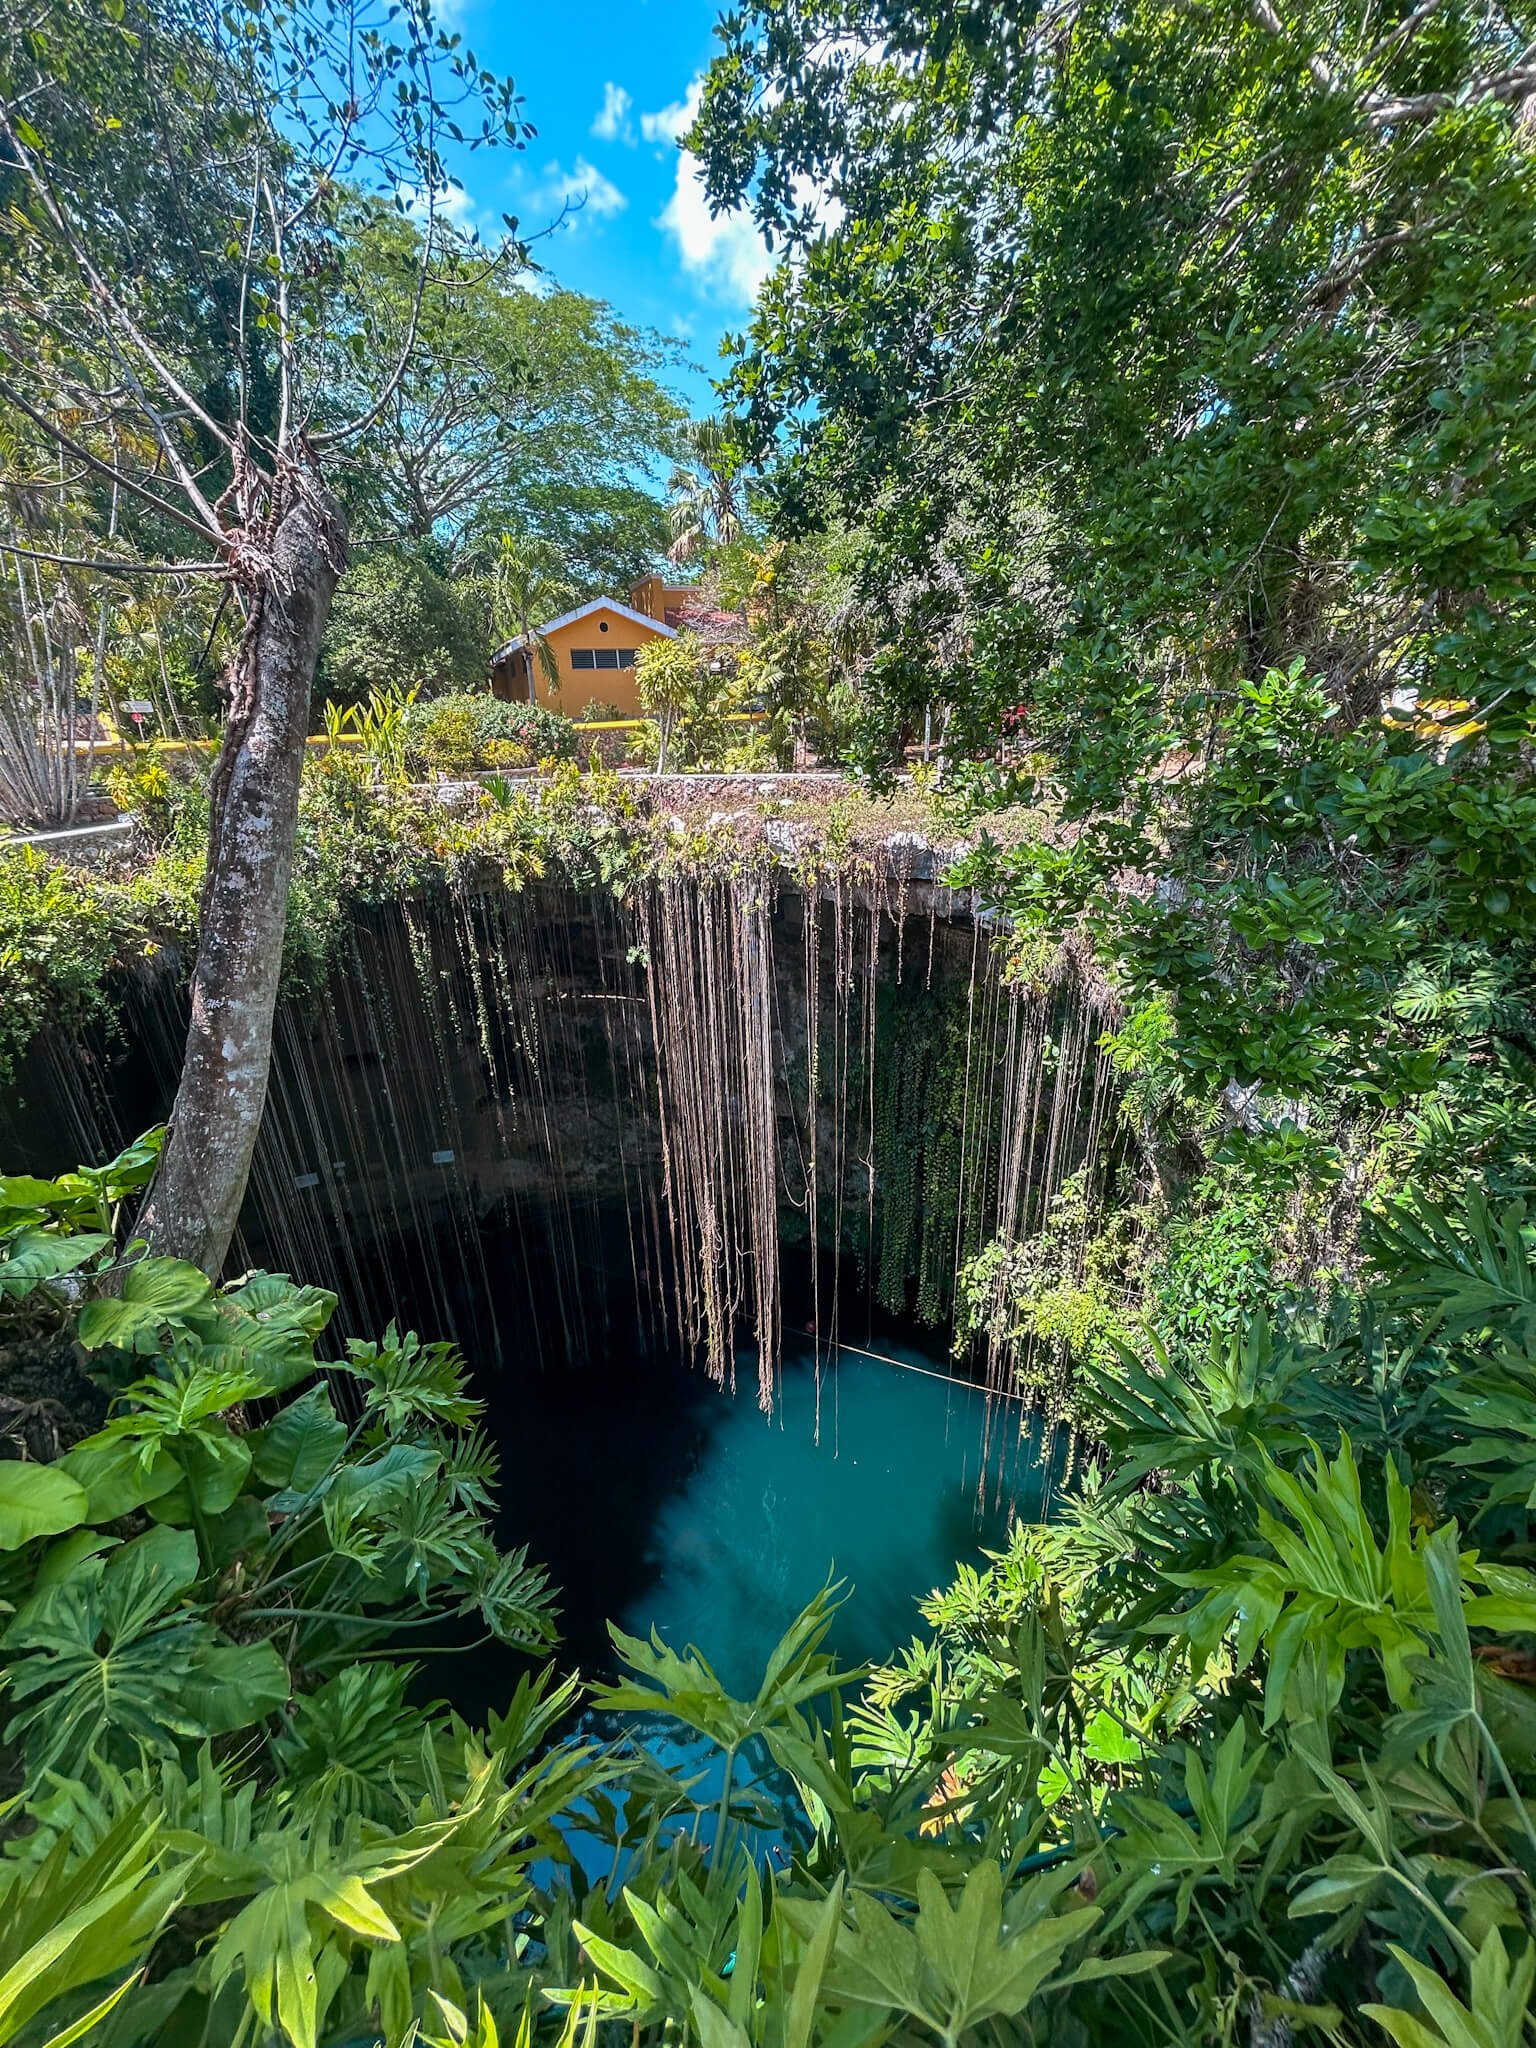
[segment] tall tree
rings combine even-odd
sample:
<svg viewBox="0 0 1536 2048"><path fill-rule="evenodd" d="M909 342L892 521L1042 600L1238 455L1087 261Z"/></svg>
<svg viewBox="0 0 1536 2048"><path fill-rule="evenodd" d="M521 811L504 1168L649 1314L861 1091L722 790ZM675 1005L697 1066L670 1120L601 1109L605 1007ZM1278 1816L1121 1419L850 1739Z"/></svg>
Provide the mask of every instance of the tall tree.
<svg viewBox="0 0 1536 2048"><path fill-rule="evenodd" d="M360 411L367 402L371 364L395 360L414 324L417 346L354 452L340 485L359 531L378 538L436 539L457 559L482 535L513 527L543 530L569 547L581 525L631 503L638 478L661 476L684 416L660 380L677 357L675 345L625 324L599 302L565 290L529 291L525 273L460 234L439 235L427 294L417 305L423 229L415 218L375 206L361 224L348 256L359 299L359 324L337 340L336 387Z"/></svg>
<svg viewBox="0 0 1536 2048"><path fill-rule="evenodd" d="M878 545L865 557L911 655L930 655L956 620L952 693L991 732L1028 672L1031 717L1093 801L1117 795L1174 740L1197 743L1234 684L1298 653L1335 683L1352 716L1371 715L1398 682L1521 720L1536 685L1528 549L1535 492L1530 236L1536 211L1532 13L1468 0L1370 10L1340 1L1290 10L1232 0L1186 9L1073 3L1045 14L1022 0L764 0L729 18L695 135L717 203L749 202L785 259L766 288L734 380L746 453L790 450L775 489L781 523L873 514Z"/></svg>
<svg viewBox="0 0 1536 2048"><path fill-rule="evenodd" d="M251 0L236 13L201 0L42 0L6 11L0 34L0 173L23 256L0 265L0 405L71 462L83 488L136 507L135 546L97 544L53 563L130 577L168 574L218 580L235 598L244 624L227 676L225 733L212 780L211 827L185 1061L164 1158L141 1222L155 1246L218 1269L234 1228L265 1100L307 713L316 656L348 542L332 478L338 458L370 431L411 369L437 248L439 207L450 183L444 149L523 143L528 133L513 92L434 24L427 0ZM413 314L348 418L328 399L333 336L355 330L362 315L345 251L349 227L364 192L411 196L422 217Z"/></svg>

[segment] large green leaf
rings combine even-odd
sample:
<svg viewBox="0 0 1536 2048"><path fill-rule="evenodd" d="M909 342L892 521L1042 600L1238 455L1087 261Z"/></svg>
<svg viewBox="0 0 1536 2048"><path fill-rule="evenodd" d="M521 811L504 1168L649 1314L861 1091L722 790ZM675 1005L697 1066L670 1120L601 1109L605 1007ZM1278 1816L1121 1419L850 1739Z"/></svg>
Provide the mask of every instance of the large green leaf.
<svg viewBox="0 0 1536 2048"><path fill-rule="evenodd" d="M1414 1311L1433 1311L1445 1333L1454 1336L1487 1328L1507 1331L1516 1343L1525 1344L1536 1330L1536 1270L1524 1203L1514 1202L1497 1212L1474 1183L1454 1213L1414 1188L1369 1221L1366 1238L1381 1277L1377 1291L1384 1300Z"/></svg>
<svg viewBox="0 0 1536 2048"><path fill-rule="evenodd" d="M856 1681L858 1672L838 1672L834 1659L819 1652L839 1605L840 1585L828 1584L796 1617L769 1656L761 1684L752 1700L738 1700L727 1693L703 1655L691 1645L681 1655L668 1647L654 1629L648 1643L609 1625L609 1632L622 1661L645 1683L627 1680L595 1690L596 1703L615 1711L666 1711L724 1747L734 1747L775 1727L806 1702Z"/></svg>
<svg viewBox="0 0 1536 2048"><path fill-rule="evenodd" d="M209 1968L215 1989L236 1976L269 2033L277 2032L296 2048L314 2048L327 2007L345 1979L348 1959L366 1944L384 1943L398 1952L399 1932L375 1890L420 1865L477 1815L477 1803L472 1792L451 1816L380 1840L377 1830L365 1846L346 1853L355 1836L344 1837L341 1849L325 1828L299 1824L273 1830L209 1858L208 1876L221 1897L244 1896L247 1902L224 1928L209 1953Z"/></svg>
<svg viewBox="0 0 1536 2048"><path fill-rule="evenodd" d="M1490 1928L1471 1966L1470 2005L1463 2004L1436 1970L1394 1945L1390 1952L1412 1983L1427 2018L1381 2004L1363 2004L1361 2012L1378 2023L1400 2048L1519 2048L1528 2038L1533 1986L1536 1982L1536 1948L1522 1942L1512 1963L1499 1930Z"/></svg>
<svg viewBox="0 0 1536 2048"><path fill-rule="evenodd" d="M315 1487L331 1469L347 1439L347 1429L334 1412L328 1389L319 1385L289 1404L270 1424L250 1437L255 1477L275 1491L301 1495Z"/></svg>
<svg viewBox="0 0 1536 2048"><path fill-rule="evenodd" d="M29 1175L0 1175L0 1211L46 1209L63 1198L66 1192L58 1182Z"/></svg>
<svg viewBox="0 0 1536 2048"><path fill-rule="evenodd" d="M249 1726L284 1706L292 1689L286 1665L271 1642L223 1644L204 1649L196 1659L183 1686L182 1701L209 1735L230 1732Z"/></svg>
<svg viewBox="0 0 1536 2048"><path fill-rule="evenodd" d="M156 1126L126 1147L115 1158L99 1167L81 1167L60 1177L58 1187L71 1202L70 1213L74 1220L82 1220L93 1212L105 1224L112 1208L126 1194L146 1186L153 1176L163 1147L165 1128Z"/></svg>
<svg viewBox="0 0 1536 2048"><path fill-rule="evenodd" d="M69 1836L62 1836L42 1860L0 1896L0 2045L28 2031L53 2002L141 1965L155 1936L185 1888L186 1864L162 1868L165 1847L153 1813L141 1805L118 1820L83 1854ZM107 2009L124 1986L93 2007L98 2014ZM79 2037L67 2031L50 2037L50 2044Z"/></svg>
<svg viewBox="0 0 1536 2048"><path fill-rule="evenodd" d="M10 1241L6 1256L0 1262L0 1299L24 1297L40 1284L80 1269L110 1247L113 1240L103 1234L89 1232L67 1237L40 1228L23 1229Z"/></svg>
<svg viewBox="0 0 1536 2048"><path fill-rule="evenodd" d="M156 1474L155 1490L144 1495L157 1519L180 1522L222 1515L242 1492L252 1457L245 1438L232 1431L225 1413L263 1391L263 1381L247 1372L209 1365L195 1346L181 1348L161 1375L137 1382L123 1397L135 1406L112 1419L93 1442L117 1441L129 1445L145 1470ZM157 1482L168 1460L176 1477L169 1487Z"/></svg>
<svg viewBox="0 0 1536 2048"><path fill-rule="evenodd" d="M79 1340L89 1350L111 1345L130 1350L151 1347L167 1322L199 1308L211 1297L211 1282L195 1265L183 1260L147 1257L126 1270L119 1295L90 1302L80 1311Z"/></svg>
<svg viewBox="0 0 1536 2048"><path fill-rule="evenodd" d="M200 1610L185 1603L199 1570L198 1548L192 1534L160 1527L103 1557L90 1558L16 1617L2 1640L11 1658L11 1695L18 1707L6 1730L8 1740L24 1742L31 1769L78 1770L89 1753L135 1760L141 1748L163 1755L208 1733L209 1687L226 1688L219 1718L224 1728L245 1726L272 1710L275 1681L270 1657L224 1656L233 1648Z"/></svg>
<svg viewBox="0 0 1536 2048"><path fill-rule="evenodd" d="M150 1511L156 1519L185 1526L199 1517L217 1517L229 1510L244 1489L252 1457L245 1440L227 1431L221 1434L197 1432L170 1439L166 1447L183 1473L179 1484L151 1502Z"/></svg>
<svg viewBox="0 0 1536 2048"><path fill-rule="evenodd" d="M92 1521L109 1520L147 1505L158 1519L186 1522L198 1514L211 1518L225 1513L243 1490L252 1459L248 1442L225 1421L225 1412L263 1391L263 1380L247 1372L208 1365L193 1348L193 1357L176 1356L162 1374L136 1383L123 1398L135 1404L68 1455L66 1467L89 1490Z"/></svg>
<svg viewBox="0 0 1536 2048"><path fill-rule="evenodd" d="M36 1538L63 1533L87 1519L88 1504L86 1491L78 1481L56 1465L43 1466L11 1460L0 1464L0 1550L15 1550Z"/></svg>
<svg viewBox="0 0 1536 2048"><path fill-rule="evenodd" d="M298 1286L282 1274L255 1273L223 1292L192 1320L206 1363L244 1371L260 1382L263 1394L278 1395L311 1376L316 1369L313 1345L334 1312L336 1296L322 1289Z"/></svg>
<svg viewBox="0 0 1536 2048"><path fill-rule="evenodd" d="M255 1319L268 1327L281 1323L304 1334L312 1340L318 1337L328 1324L335 1309L337 1296L329 1290L297 1283L282 1273L253 1272L221 1292L221 1308Z"/></svg>
<svg viewBox="0 0 1536 2048"><path fill-rule="evenodd" d="M99 1434L75 1446L58 1462L59 1468L84 1488L88 1503L84 1519L95 1525L116 1520L165 1495L181 1482L181 1469L161 1442L149 1443L124 1436Z"/></svg>

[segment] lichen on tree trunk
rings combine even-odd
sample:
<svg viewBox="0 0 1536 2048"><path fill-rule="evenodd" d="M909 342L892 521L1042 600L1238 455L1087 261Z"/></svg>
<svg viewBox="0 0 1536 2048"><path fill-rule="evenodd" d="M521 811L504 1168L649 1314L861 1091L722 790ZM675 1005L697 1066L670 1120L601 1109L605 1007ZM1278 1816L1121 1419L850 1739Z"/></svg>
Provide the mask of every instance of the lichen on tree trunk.
<svg viewBox="0 0 1536 2048"><path fill-rule="evenodd" d="M210 835L185 1055L161 1164L138 1227L155 1252L188 1259L217 1276L236 1226L266 1099L311 691L319 646L346 551L346 525L340 508L314 475L293 473L286 507L277 519L231 676L225 733L211 785Z"/></svg>

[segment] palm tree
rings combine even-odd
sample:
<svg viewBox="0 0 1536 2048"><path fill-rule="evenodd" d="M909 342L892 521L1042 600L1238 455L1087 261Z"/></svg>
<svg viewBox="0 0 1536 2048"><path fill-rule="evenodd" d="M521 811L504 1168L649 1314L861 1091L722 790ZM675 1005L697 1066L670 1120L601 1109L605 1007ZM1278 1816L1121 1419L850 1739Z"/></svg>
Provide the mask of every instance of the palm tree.
<svg viewBox="0 0 1536 2048"><path fill-rule="evenodd" d="M688 422L683 430L683 457L674 468L669 483L672 541L667 554L676 565L689 561L708 544L728 544L739 537L743 526L742 466L730 439L730 430L722 420L712 417Z"/></svg>
<svg viewBox="0 0 1536 2048"><path fill-rule="evenodd" d="M555 548L535 537L503 532L491 565L491 594L493 623L499 638L510 625L509 637L521 638L525 658L529 703L537 703L535 661L552 687L558 683L558 666L554 653L538 628L570 607L578 595Z"/></svg>

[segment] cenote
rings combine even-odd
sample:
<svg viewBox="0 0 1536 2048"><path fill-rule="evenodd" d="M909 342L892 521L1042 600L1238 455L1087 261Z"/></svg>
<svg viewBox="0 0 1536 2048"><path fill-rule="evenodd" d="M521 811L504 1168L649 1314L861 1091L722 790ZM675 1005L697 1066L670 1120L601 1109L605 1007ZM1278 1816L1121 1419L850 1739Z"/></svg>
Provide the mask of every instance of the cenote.
<svg viewBox="0 0 1536 2048"><path fill-rule="evenodd" d="M1030 981L1006 975L979 906L891 859L859 871L792 879L762 862L725 875L658 877L627 898L555 884L447 888L359 910L328 983L281 1006L270 1100L233 1262L297 1274L338 1294L334 1339L377 1335L390 1321L461 1346L503 1465L499 1536L545 1565L560 1594L563 1661L600 1676L615 1668L605 1625L703 1647L728 1688L750 1692L784 1626L830 1578L847 1586L831 1644L848 1664L887 1654L918 1628L917 1601L1047 1506L1062 1460L1047 1423L1017 1398L1030 1341L987 1319L957 1348L956 1274L986 1244L1023 1248L1049 1220L1071 1217L1111 1198L1120 1168L1098 997L1064 958ZM122 1035L44 1039L33 1053L8 1148L45 1166L102 1156L167 1111L185 1024L179 979L168 971L135 985ZM432 1660L430 1685L472 1714L497 1705L514 1679L513 1659L484 1650Z"/></svg>
<svg viewBox="0 0 1536 2048"><path fill-rule="evenodd" d="M548 1564L563 1593L568 1644L588 1669L604 1670L608 1644L592 1626L609 1616L626 1632L703 1645L726 1686L749 1696L782 1629L831 1576L851 1588L830 1639L845 1664L874 1658L914 1632L914 1597L947 1583L955 1565L1006 1534L1005 1462L998 1432L985 1451L979 1392L945 1381L918 1353L875 1359L849 1352L819 1364L813 1349L785 1349L781 1398L772 1416L695 1378L664 1401L619 1394L601 1424L583 1426L581 1382L542 1382L535 1396L525 1443L532 1479L508 1505L511 1530Z"/></svg>
<svg viewBox="0 0 1536 2048"><path fill-rule="evenodd" d="M820 1347L793 1311L805 1305L792 1291L773 1407L766 1414L755 1399L755 1356L744 1347L736 1358L736 1387L714 1383L681 1349L615 1322L606 1344L567 1365L481 1375L490 1426L518 1480L503 1495L498 1532L504 1545L526 1545L559 1589L563 1654L590 1675L617 1676L607 1624L676 1646L701 1645L728 1690L750 1696L784 1627L831 1577L847 1589L828 1642L846 1665L885 1655L919 1626L915 1600L950 1580L956 1564L1004 1541L1011 1515L1035 1516L1047 1490L1040 1427L1022 1427L1015 1403L1000 1413L982 1388L954 1375L929 1336L884 1314L862 1343ZM494 1707L506 1689L499 1658L480 1652L472 1668L434 1675L466 1710Z"/></svg>

